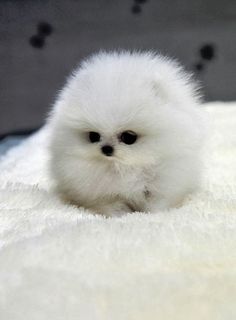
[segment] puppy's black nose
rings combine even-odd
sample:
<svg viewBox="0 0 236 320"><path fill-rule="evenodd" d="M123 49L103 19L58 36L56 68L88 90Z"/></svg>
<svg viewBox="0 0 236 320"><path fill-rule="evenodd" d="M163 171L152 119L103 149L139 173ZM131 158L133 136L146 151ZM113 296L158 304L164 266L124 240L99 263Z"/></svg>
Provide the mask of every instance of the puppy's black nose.
<svg viewBox="0 0 236 320"><path fill-rule="evenodd" d="M113 147L109 145L106 145L101 148L102 153L106 155L107 156L112 156L112 155L114 151Z"/></svg>

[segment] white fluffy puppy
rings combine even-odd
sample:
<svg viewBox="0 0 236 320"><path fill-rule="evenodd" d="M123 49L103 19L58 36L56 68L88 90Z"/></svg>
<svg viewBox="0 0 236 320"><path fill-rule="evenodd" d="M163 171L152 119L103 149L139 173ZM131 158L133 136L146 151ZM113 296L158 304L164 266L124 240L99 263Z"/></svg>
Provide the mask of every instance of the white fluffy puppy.
<svg viewBox="0 0 236 320"><path fill-rule="evenodd" d="M198 187L201 170L200 152L203 142L203 135L204 127L196 91L188 76L177 63L151 52L123 52L101 52L84 61L79 68L75 70L60 94L53 109L49 120L52 131L50 148L51 152L51 172L60 193L65 198L72 202L96 212L107 215L134 211L157 212L161 210L180 205L184 198Z"/></svg>

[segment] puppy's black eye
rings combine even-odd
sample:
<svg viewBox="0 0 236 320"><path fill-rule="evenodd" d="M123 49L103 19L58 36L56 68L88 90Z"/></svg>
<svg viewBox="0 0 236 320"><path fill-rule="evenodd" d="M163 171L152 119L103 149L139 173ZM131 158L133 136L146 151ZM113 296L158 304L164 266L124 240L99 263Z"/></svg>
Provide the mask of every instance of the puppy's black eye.
<svg viewBox="0 0 236 320"><path fill-rule="evenodd" d="M91 143L95 143L100 141L100 137L101 138L99 133L95 132L89 132L89 139Z"/></svg>
<svg viewBox="0 0 236 320"><path fill-rule="evenodd" d="M134 144L136 142L137 138L138 137L136 133L132 131L125 131L121 134L120 139L123 143L124 143L128 145Z"/></svg>

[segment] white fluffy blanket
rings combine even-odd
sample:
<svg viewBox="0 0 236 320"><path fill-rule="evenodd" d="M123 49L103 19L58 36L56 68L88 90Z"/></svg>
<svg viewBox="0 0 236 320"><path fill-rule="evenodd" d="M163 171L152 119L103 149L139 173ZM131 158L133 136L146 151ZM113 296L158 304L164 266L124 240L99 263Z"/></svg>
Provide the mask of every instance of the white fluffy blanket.
<svg viewBox="0 0 236 320"><path fill-rule="evenodd" d="M47 128L43 128L40 132L9 152L0 163L0 320L75 320L133 320L222 319L227 320L236 319L236 104L216 103L205 106L212 120L213 129L205 157L205 179L202 191L189 199L182 208L152 215L138 213L107 219L62 203L51 191L47 171Z"/></svg>

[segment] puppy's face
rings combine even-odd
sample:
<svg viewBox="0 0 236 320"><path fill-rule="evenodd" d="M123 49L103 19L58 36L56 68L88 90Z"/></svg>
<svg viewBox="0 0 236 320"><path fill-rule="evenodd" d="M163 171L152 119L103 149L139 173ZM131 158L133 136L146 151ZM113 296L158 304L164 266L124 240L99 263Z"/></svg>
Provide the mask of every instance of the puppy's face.
<svg viewBox="0 0 236 320"><path fill-rule="evenodd" d="M153 140L144 130L139 130L138 126L128 126L120 126L120 128L114 131L102 130L104 128L91 126L85 130L77 130L77 145L75 142L74 149L75 153L87 161L89 161L111 165L118 167L125 166L134 166L147 164L147 162L151 162L154 151L152 146Z"/></svg>
<svg viewBox="0 0 236 320"><path fill-rule="evenodd" d="M172 71L163 69L163 62L159 62L161 73L157 78L154 70L155 64L152 59L147 64L145 58L133 57L113 58L113 56L96 58L83 65L71 78L59 97L52 116L53 122L57 128L54 132L53 147L58 157L66 157L76 164L79 159L91 164L113 165L119 168L145 166L155 164L166 153L178 148L180 149L188 137L186 133L191 124L186 112L181 112L184 94L176 85L177 80L171 80ZM181 103L179 108L173 108L179 99Z"/></svg>
<svg viewBox="0 0 236 320"><path fill-rule="evenodd" d="M63 106L58 106L63 112L60 117L58 122L60 127L57 128L57 140L62 152L73 157L75 161L79 158L89 162L110 166L113 165L118 168L144 166L152 164L157 160L157 142L159 133L158 122L156 115L157 107L156 109L157 98L153 92L152 86L143 86L139 83L128 87L121 83L115 85L111 83L103 91L103 87L97 83L90 82L88 83L80 82L78 91L76 88L70 88L70 93L63 98Z"/></svg>

